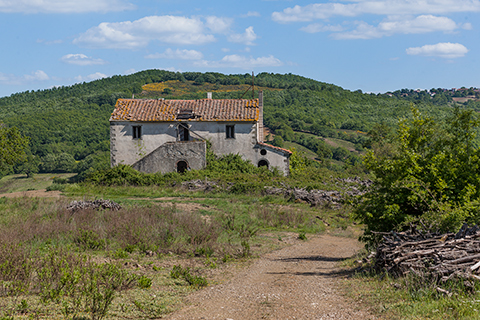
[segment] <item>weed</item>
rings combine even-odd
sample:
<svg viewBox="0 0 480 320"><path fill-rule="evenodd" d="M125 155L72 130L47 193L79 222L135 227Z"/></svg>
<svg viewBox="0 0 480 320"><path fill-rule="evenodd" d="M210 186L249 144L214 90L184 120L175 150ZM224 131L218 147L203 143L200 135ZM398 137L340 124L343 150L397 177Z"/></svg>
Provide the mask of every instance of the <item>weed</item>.
<svg viewBox="0 0 480 320"><path fill-rule="evenodd" d="M298 236L298 240L299 239L303 241L307 240L307 238L305 232L300 232Z"/></svg>
<svg viewBox="0 0 480 320"><path fill-rule="evenodd" d="M80 311L90 313L91 319L103 319L106 315L115 295L116 291L124 290L132 287L136 281L136 277L122 270L118 266L111 264L96 264L90 261L84 256L79 256L60 250L52 250L49 254L40 260L37 278L38 277L39 296L44 304L48 304L49 302L60 303L63 305L63 312L66 317L70 315L76 316Z"/></svg>
<svg viewBox="0 0 480 320"><path fill-rule="evenodd" d="M47 187L46 190L47 191L61 191L61 192L65 191L66 187L64 184L53 183L53 184Z"/></svg>
<svg viewBox="0 0 480 320"><path fill-rule="evenodd" d="M152 285L152 279L147 277L143 275L139 277L137 281L138 283L138 287L142 289L146 289L151 287Z"/></svg>
<svg viewBox="0 0 480 320"><path fill-rule="evenodd" d="M207 286L208 284L207 280L203 277L199 276L195 276L191 275L189 267L184 268L179 265L174 265L170 274L170 275L173 279L177 279L182 278L191 286L195 288L198 288Z"/></svg>
<svg viewBox="0 0 480 320"><path fill-rule="evenodd" d="M112 255L113 258L116 259L124 259L128 258L129 254L127 251L121 249L117 249Z"/></svg>
<svg viewBox="0 0 480 320"><path fill-rule="evenodd" d="M207 258L204 263L206 267L214 269L217 268L217 262L216 264L217 258L213 258L207 257Z"/></svg>
<svg viewBox="0 0 480 320"><path fill-rule="evenodd" d="M225 263L226 263L230 261L234 259L228 254L225 254L222 259L222 262Z"/></svg>
<svg viewBox="0 0 480 320"><path fill-rule="evenodd" d="M144 316L145 318L150 319L156 319L164 317L162 316L168 313L169 311L166 304L160 303L162 304L157 304L155 300L153 301L144 302L137 300L133 300L132 302L136 309L141 312Z"/></svg>
<svg viewBox="0 0 480 320"><path fill-rule="evenodd" d="M20 303L17 307L17 311L23 314L27 313L29 308L29 306L26 300L24 299L22 299Z"/></svg>
<svg viewBox="0 0 480 320"><path fill-rule="evenodd" d="M89 249L92 250L96 250L104 248L106 244L105 240L100 238L98 234L91 230L85 230L79 229L77 235L74 240L75 243L85 250Z"/></svg>

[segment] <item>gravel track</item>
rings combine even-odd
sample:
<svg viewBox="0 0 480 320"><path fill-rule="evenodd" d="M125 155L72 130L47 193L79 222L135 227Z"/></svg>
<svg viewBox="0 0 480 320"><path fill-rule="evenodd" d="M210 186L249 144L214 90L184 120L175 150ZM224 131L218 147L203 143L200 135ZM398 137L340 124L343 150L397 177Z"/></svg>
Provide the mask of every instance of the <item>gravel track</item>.
<svg viewBox="0 0 480 320"><path fill-rule="evenodd" d="M345 270L339 267L339 262L354 255L362 246L355 239L322 235L283 249L269 253L258 259L250 266L238 273L225 283L209 287L194 293L187 298L186 307L168 316L167 319L215 319L228 320L263 319L378 319L367 311L363 310L337 292L337 283L346 275Z"/></svg>

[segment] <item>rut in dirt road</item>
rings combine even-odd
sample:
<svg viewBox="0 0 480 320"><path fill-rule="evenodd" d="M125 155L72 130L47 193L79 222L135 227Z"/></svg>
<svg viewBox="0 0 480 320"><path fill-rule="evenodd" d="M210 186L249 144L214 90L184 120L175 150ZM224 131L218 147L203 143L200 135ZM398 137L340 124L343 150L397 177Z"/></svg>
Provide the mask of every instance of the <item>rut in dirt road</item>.
<svg viewBox="0 0 480 320"><path fill-rule="evenodd" d="M338 267L339 262L354 255L361 248L361 244L353 239L322 235L309 240L265 255L257 260L247 269L242 271L224 284L208 287L189 296L186 307L168 316L167 319L220 319L224 320L275 319L377 319L365 310L357 309L351 302L339 295L335 289L336 283L345 273Z"/></svg>

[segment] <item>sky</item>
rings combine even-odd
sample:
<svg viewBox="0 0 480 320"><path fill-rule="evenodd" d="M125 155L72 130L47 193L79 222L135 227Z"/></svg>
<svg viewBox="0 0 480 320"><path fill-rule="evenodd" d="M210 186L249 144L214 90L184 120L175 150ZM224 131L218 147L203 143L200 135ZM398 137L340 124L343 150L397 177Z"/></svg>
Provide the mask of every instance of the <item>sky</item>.
<svg viewBox="0 0 480 320"><path fill-rule="evenodd" d="M349 90L379 93L407 88L414 89L480 87L480 0L341 0L323 1L279 0L209 1L183 0L0 0L0 97L30 90L40 90L86 82L116 75L126 75L149 69L158 69L182 72L218 72L226 74L290 73L337 85Z"/></svg>

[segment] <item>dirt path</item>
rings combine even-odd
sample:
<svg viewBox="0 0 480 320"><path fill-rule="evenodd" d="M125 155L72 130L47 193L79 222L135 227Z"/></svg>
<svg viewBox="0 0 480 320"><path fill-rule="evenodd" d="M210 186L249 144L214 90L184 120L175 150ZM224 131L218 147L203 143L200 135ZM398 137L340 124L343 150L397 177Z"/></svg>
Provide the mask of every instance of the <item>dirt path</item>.
<svg viewBox="0 0 480 320"><path fill-rule="evenodd" d="M354 239L344 238L322 235L307 241L268 254L260 258L249 267L238 274L226 283L206 288L191 295L188 299L186 307L177 312L170 315L166 319L216 319L227 320L272 319L354 319L359 320L376 318L364 310L359 309L349 301L336 292L336 283L344 274L337 264L344 259L353 256L362 246Z"/></svg>

